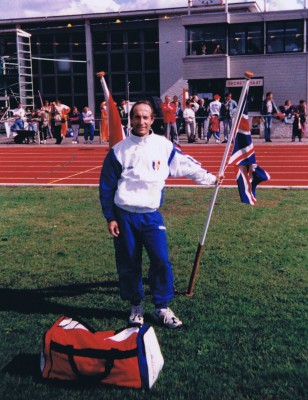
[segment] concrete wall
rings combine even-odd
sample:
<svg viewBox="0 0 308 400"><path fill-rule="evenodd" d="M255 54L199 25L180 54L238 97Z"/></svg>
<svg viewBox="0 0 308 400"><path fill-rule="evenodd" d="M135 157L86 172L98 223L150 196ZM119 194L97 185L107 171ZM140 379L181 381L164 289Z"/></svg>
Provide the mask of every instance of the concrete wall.
<svg viewBox="0 0 308 400"><path fill-rule="evenodd" d="M230 73L231 77L235 77L242 76L244 70L249 70L254 72L254 76L264 78L264 93L272 90L277 106L284 104L286 99L290 99L293 104L298 104L300 99L307 99L307 70L308 54L280 54L230 57Z"/></svg>
<svg viewBox="0 0 308 400"><path fill-rule="evenodd" d="M183 79L183 69L182 60L185 55L185 29L182 25L180 16L179 18L161 19L159 21L159 40L160 44L159 48L160 64L160 89L161 99L164 100L165 95L171 95L169 96L177 95L182 103L183 102L182 95L182 88L188 88L187 80Z"/></svg>

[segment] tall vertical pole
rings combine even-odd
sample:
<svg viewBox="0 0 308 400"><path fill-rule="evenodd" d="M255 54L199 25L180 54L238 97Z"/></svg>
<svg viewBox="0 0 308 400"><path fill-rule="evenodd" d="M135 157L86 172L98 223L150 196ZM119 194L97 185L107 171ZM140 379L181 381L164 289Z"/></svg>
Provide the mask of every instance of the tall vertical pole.
<svg viewBox="0 0 308 400"><path fill-rule="evenodd" d="M232 122L232 126L222 161L220 167L219 171L219 175L223 174L232 142L232 140L238 128L239 123L242 116L245 105L246 94L248 93L249 86L249 82L253 75L253 73L249 71L245 71L244 75L246 80L245 81L234 117ZM199 267L201 259L202 252L206 237L211 218L216 200L219 188L219 183L216 183L205 223L200 242L198 246L196 254L188 288L186 294L188 296L192 296L197 274Z"/></svg>

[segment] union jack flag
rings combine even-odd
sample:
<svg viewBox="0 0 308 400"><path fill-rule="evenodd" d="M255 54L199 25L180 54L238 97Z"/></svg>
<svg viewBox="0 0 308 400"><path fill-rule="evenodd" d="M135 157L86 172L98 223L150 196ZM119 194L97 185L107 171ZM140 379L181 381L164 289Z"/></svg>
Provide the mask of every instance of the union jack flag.
<svg viewBox="0 0 308 400"><path fill-rule="evenodd" d="M238 127L235 131L234 146L229 162L229 165L233 165L235 167L237 183L241 201L247 204L256 205L256 188L258 184L271 178L270 175L256 164L256 158L251 136L248 114L247 105L246 105Z"/></svg>

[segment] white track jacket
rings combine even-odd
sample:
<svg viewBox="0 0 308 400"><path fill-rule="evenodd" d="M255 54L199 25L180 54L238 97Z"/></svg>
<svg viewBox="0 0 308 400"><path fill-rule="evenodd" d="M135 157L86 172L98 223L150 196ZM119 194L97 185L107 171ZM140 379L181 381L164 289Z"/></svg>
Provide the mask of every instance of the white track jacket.
<svg viewBox="0 0 308 400"><path fill-rule="evenodd" d="M114 146L107 155L103 164L100 179L100 199L104 215L108 222L116 220L114 211L115 205L130 212L136 212L141 213L152 212L158 209L162 203L163 199L163 191L166 179L170 176L175 177L180 177L184 176L191 179L200 184L208 185L215 184L216 180L216 176L201 168L201 165L197 161L190 157L185 155L169 141L164 137L151 133L149 136L139 137L132 134Z"/></svg>

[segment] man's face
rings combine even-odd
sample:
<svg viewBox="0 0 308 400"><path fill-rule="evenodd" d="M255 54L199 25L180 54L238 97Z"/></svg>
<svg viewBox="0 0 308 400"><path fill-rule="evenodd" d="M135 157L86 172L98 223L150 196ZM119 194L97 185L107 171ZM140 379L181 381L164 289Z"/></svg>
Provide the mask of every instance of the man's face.
<svg viewBox="0 0 308 400"><path fill-rule="evenodd" d="M135 106L133 112L134 112L133 117L131 121L131 123L134 133L138 136L144 136L149 135L150 128L154 121L154 119L152 116L152 111L150 106L146 104L137 104L139 105Z"/></svg>
<svg viewBox="0 0 308 400"><path fill-rule="evenodd" d="M165 103L169 104L171 102L171 98L168 96L166 96L165 99Z"/></svg>

